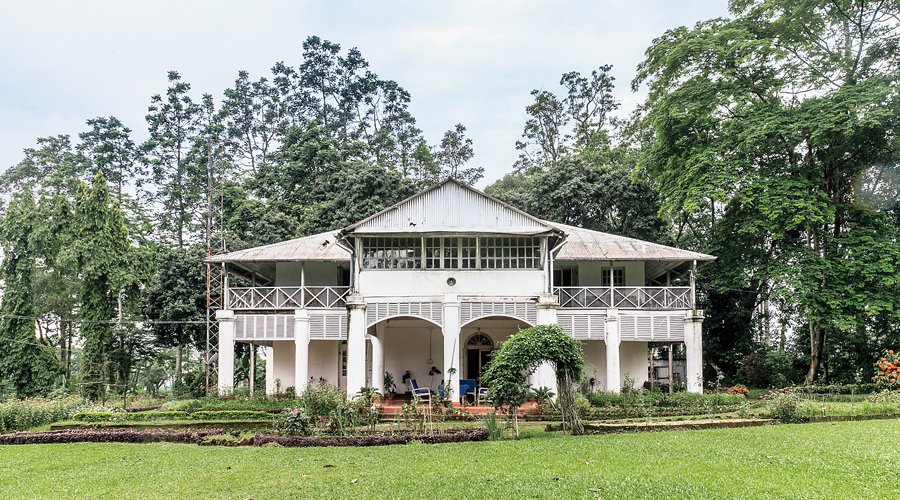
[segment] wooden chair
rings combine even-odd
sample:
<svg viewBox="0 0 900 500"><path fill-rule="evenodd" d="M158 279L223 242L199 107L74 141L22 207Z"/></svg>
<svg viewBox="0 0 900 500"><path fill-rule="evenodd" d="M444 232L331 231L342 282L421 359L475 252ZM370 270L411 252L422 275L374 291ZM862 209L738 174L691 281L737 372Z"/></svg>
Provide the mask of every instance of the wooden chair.
<svg viewBox="0 0 900 500"><path fill-rule="evenodd" d="M410 385L410 391L412 395L413 399L418 396L420 400L430 408L432 403L431 392L429 388L422 388L418 386L416 379L410 379L409 383Z"/></svg>

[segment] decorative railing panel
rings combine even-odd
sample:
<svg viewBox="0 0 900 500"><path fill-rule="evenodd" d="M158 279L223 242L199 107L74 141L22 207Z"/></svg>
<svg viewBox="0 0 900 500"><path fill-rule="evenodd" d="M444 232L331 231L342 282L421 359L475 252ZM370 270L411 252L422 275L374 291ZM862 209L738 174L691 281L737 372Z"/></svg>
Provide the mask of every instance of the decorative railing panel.
<svg viewBox="0 0 900 500"><path fill-rule="evenodd" d="M395 302L375 302L367 304L366 313L366 320L367 326L373 325L385 319L395 317L402 316L417 317L426 319L439 326L442 326L442 303L438 302Z"/></svg>
<svg viewBox="0 0 900 500"><path fill-rule="evenodd" d="M228 309L237 310L278 310L308 308L344 308L350 291L350 287L322 286L308 286L304 287L270 287L228 288Z"/></svg>
<svg viewBox="0 0 900 500"><path fill-rule="evenodd" d="M460 305L460 321L463 326L473 321L484 317L497 316L504 316L516 318L531 325L535 325L537 321L537 311L534 302L479 302L463 301Z"/></svg>
<svg viewBox="0 0 900 500"><path fill-rule="evenodd" d="M631 309L691 309L691 287L555 287L555 292L562 308L608 308Z"/></svg>
<svg viewBox="0 0 900 500"><path fill-rule="evenodd" d="M656 312L632 312L619 315L620 340L627 341L683 342L684 338L684 316L679 314Z"/></svg>

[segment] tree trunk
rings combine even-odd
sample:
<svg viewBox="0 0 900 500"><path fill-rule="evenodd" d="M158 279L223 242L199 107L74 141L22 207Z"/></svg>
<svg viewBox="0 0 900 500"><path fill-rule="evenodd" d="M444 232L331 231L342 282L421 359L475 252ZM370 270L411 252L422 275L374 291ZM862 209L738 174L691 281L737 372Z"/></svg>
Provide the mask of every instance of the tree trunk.
<svg viewBox="0 0 900 500"><path fill-rule="evenodd" d="M176 382L181 383L182 381L182 365L183 345L179 343L176 347L175 370L175 378Z"/></svg>
<svg viewBox="0 0 900 500"><path fill-rule="evenodd" d="M810 368L805 380L805 385L812 385L817 378L821 363L824 345L824 330L819 322L810 326L811 349Z"/></svg>

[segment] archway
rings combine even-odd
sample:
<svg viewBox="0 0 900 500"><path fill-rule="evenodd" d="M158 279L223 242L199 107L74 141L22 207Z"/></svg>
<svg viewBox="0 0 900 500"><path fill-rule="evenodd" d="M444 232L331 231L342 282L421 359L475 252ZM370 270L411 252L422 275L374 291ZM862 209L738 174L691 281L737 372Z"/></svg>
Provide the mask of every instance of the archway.
<svg viewBox="0 0 900 500"><path fill-rule="evenodd" d="M494 343L490 336L480 331L480 328L476 333L471 335L465 344L465 351L464 358L465 362L464 371L464 379L480 380L484 369L491 360L491 354L494 350Z"/></svg>

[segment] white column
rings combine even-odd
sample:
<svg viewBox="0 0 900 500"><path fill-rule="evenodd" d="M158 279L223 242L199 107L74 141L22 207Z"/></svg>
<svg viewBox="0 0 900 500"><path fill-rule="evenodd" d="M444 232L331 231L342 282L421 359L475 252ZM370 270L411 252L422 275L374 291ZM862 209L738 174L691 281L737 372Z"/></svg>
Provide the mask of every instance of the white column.
<svg viewBox="0 0 900 500"><path fill-rule="evenodd" d="M265 366L266 378L266 393L270 395L274 394L276 387L275 387L274 364L274 348L268 345L265 349L265 358L266 362Z"/></svg>
<svg viewBox="0 0 900 500"><path fill-rule="evenodd" d="M216 311L216 318L219 324L218 368L218 390L220 394L226 394L233 390L234 384L234 378L235 317L234 311L221 309Z"/></svg>
<svg viewBox="0 0 900 500"><path fill-rule="evenodd" d="M559 304L557 297L551 294L540 294L536 305L537 311L537 325L554 325L558 324L557 315ZM552 363L545 361L538 366L532 377L532 384L535 389L542 387L547 387L554 391L554 393L558 393L556 373Z"/></svg>
<svg viewBox="0 0 900 500"><path fill-rule="evenodd" d="M310 321L308 309L297 309L295 312L295 328L294 332L295 352L294 381L295 392L298 397L305 390L309 382L309 346L310 336L309 323Z"/></svg>
<svg viewBox="0 0 900 500"><path fill-rule="evenodd" d="M620 346L621 342L620 337L618 309L608 309L606 320L606 392L619 393L622 385L621 377L620 358Z"/></svg>
<svg viewBox="0 0 900 500"><path fill-rule="evenodd" d="M371 336L372 350L372 386L376 389L378 393L385 394L384 379L384 350L383 341L385 333L384 322L379 322L375 327L377 335Z"/></svg>
<svg viewBox="0 0 900 500"><path fill-rule="evenodd" d="M703 391L702 366L702 324L704 315L702 310L688 310L684 319L686 356L685 369L685 377L688 392L701 394Z"/></svg>
<svg viewBox="0 0 900 500"><path fill-rule="evenodd" d="M448 294L444 299L442 312L443 320L443 350L444 362L443 373L445 382L449 381L452 392L451 402L460 402L459 391L460 369L461 364L460 359L460 304L456 295ZM451 370L456 372L451 374Z"/></svg>
<svg viewBox="0 0 900 500"><path fill-rule="evenodd" d="M366 385L366 346L365 337L366 329L365 320L366 304L364 298L356 293L348 296L346 305L349 313L347 345L347 392L350 397Z"/></svg>

